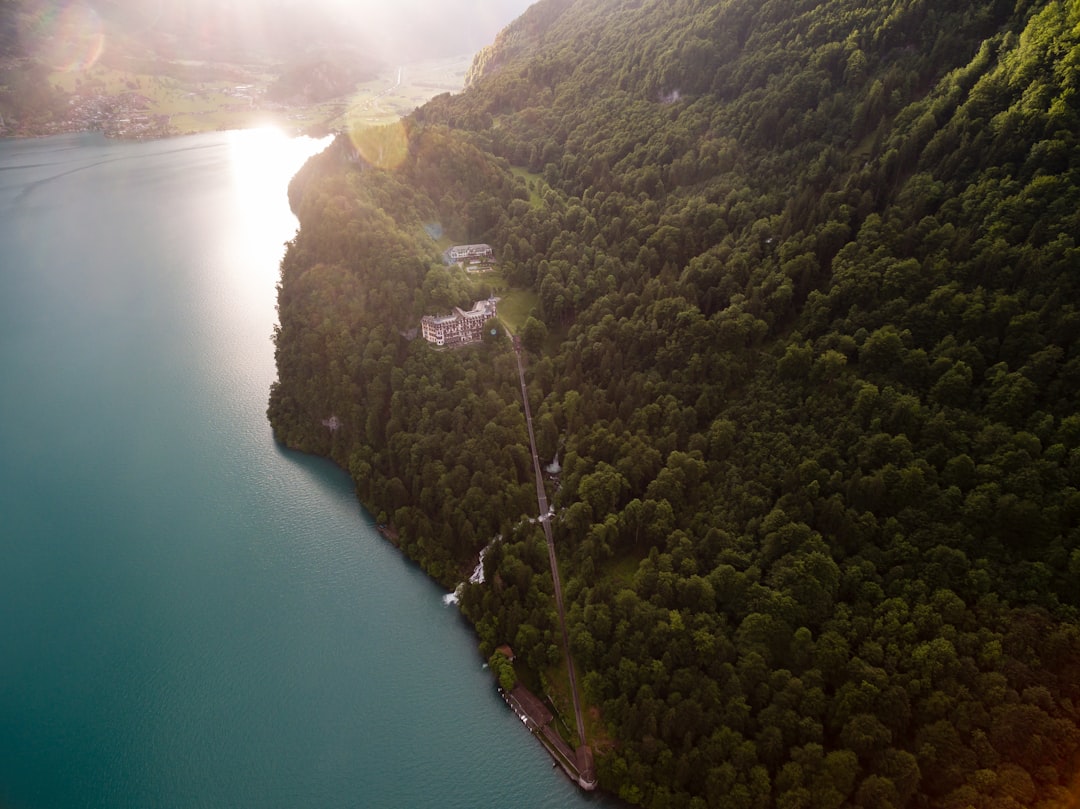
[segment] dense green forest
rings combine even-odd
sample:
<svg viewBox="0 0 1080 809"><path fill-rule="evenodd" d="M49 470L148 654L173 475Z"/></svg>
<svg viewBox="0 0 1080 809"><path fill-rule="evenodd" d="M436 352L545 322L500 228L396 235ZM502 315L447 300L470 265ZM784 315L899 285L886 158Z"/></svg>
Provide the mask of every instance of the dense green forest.
<svg viewBox="0 0 1080 809"><path fill-rule="evenodd" d="M601 787L646 807L1071 807L1080 800L1080 182L1080 4L1062 1L880 0L541 0L477 57L466 93L436 98L404 122L408 148L399 164L382 168L346 134L296 176L289 194L302 226L282 265L271 421L281 442L331 457L353 474L361 500L398 531L400 547L447 587L459 581L486 545L485 582L464 588L461 609L475 625L485 657L503 642L514 646L517 676L545 683L559 677L560 657L545 545L535 517L532 471L512 349L501 334L473 348L442 353L408 334L422 315L470 303L474 289L440 262L431 232L494 245L508 281L539 296L528 334L529 393L544 461L559 457L563 472L550 486L572 646L589 712Z"/></svg>

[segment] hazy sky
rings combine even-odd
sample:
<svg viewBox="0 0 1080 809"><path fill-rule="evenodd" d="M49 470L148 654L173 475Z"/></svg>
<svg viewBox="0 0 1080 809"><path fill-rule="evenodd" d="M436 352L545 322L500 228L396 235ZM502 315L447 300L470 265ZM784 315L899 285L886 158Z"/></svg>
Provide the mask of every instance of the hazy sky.
<svg viewBox="0 0 1080 809"><path fill-rule="evenodd" d="M143 48L169 58L219 58L223 60L263 55L276 60L307 59L316 51L343 46L391 64L427 58L471 54L493 41L498 32L528 8L535 0L0 0L0 56L10 52L34 53L56 67L83 64L115 46L124 50Z"/></svg>
<svg viewBox="0 0 1080 809"><path fill-rule="evenodd" d="M535 0L396 0L392 3L378 0L362 0L358 2L346 0L313 0L345 15L352 14L366 31L373 32L383 31L394 32L394 39L403 46L410 41L422 49L439 50L443 53L452 54L475 51L492 41L498 32L532 4Z"/></svg>
<svg viewBox="0 0 1080 809"><path fill-rule="evenodd" d="M189 39L193 32L212 43L227 41L256 43L260 37L293 37L290 45L299 49L316 45L328 36L373 50L390 61L473 52L492 41L498 32L531 5L534 0L95 0L72 0L59 6L86 2L139 17L147 29L147 36L177 33Z"/></svg>

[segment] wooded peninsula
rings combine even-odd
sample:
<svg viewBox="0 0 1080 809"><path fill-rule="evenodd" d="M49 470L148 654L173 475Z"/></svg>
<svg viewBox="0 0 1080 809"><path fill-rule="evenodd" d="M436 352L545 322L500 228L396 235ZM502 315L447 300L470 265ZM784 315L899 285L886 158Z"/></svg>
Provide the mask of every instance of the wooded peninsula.
<svg viewBox="0 0 1080 809"><path fill-rule="evenodd" d="M600 787L644 807L993 807L1070 807L1080 799L1080 249L1080 4L1066 0L819 0L540 0L476 58L465 93L437 97L391 129L344 132L294 178L289 197L301 226L282 263L271 423L280 442L332 458L352 474L360 499L429 575L453 589L483 557L484 582L465 584L460 600L486 658L493 654L503 682L521 681L568 713L567 679L513 350L503 328L473 346L442 352L414 335L421 318L487 297L495 281L444 264L449 243L490 243L506 290L529 302L523 340L539 455L561 469L547 482L571 648L587 718L585 735L595 760Z"/></svg>

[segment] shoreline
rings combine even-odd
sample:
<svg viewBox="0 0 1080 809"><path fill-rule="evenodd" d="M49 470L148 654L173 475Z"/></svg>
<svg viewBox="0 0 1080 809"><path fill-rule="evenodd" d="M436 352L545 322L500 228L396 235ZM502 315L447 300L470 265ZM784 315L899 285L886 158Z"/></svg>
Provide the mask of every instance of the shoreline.
<svg viewBox="0 0 1080 809"><path fill-rule="evenodd" d="M31 140L70 135L89 135L98 134L109 140L121 142L138 142L173 139L198 135L235 131L244 131L271 127L280 129L289 137L305 137L320 138L336 134L335 130L327 129L323 131L310 127L306 129L296 128L291 131L274 121L268 120L249 124L202 130L175 131L153 134L116 134L98 127L91 127L60 129L56 131L10 132L0 133L0 139L11 140Z"/></svg>
<svg viewBox="0 0 1080 809"><path fill-rule="evenodd" d="M559 766L572 781L585 792L594 792L598 785L594 774L595 768L591 749L586 745L582 745L575 751L565 742L552 725L553 715L546 709L538 698L522 684L518 683L508 692L501 687L497 687L498 693L531 733L545 748L551 756L555 765Z"/></svg>
<svg viewBox="0 0 1080 809"><path fill-rule="evenodd" d="M595 760L591 747L584 744L574 751L561 737L554 726L554 717L543 705L540 699L519 682L509 693L501 687L496 679L492 678L498 694L528 729L531 735L541 743L553 759L553 766L559 766L570 780L586 793L599 792L609 797L613 796L600 788L596 776ZM398 551L403 559L414 565L430 580L441 586L446 586L426 572L420 563L402 550L398 533L392 524L376 522L373 518L373 526L378 534ZM370 517L372 512L359 496L350 472L330 456L292 446L277 439L275 434L273 441L286 450L327 460L345 473L353 483L355 500ZM467 622L474 641L479 641L474 625L459 609L457 614ZM478 642L473 648L479 651Z"/></svg>

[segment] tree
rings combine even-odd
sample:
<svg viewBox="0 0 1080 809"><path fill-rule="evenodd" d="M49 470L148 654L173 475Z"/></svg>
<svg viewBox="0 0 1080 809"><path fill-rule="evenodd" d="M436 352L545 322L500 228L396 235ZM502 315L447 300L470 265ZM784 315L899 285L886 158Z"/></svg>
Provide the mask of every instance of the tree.
<svg viewBox="0 0 1080 809"><path fill-rule="evenodd" d="M512 662L499 650L493 653L489 659L489 666L496 678L501 688L505 691L509 691L513 689L517 681L517 677Z"/></svg>
<svg viewBox="0 0 1080 809"><path fill-rule="evenodd" d="M530 315L522 326L521 335L521 342L525 349L532 353L537 354L541 353L548 334L546 326L538 319Z"/></svg>

